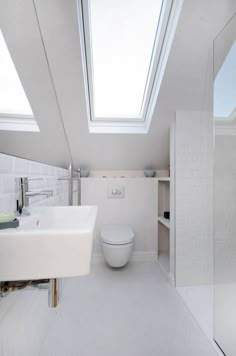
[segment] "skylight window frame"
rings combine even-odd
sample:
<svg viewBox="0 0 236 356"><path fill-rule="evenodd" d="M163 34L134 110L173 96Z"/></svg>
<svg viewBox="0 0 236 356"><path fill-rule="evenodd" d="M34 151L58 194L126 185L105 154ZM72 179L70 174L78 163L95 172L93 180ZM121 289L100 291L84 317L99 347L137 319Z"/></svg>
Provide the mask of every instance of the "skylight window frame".
<svg viewBox="0 0 236 356"><path fill-rule="evenodd" d="M10 131L14 131L35 132L39 132L40 130L38 125L33 115L19 114L6 114L0 113L0 130Z"/></svg>
<svg viewBox="0 0 236 356"><path fill-rule="evenodd" d="M151 97L155 79L156 72L161 53L162 48L168 22L170 14L173 1L171 0L162 0L161 10L156 31L154 43L148 73L145 89L143 97L143 101L141 111L144 122L146 120L146 116L148 112L148 108Z"/></svg>
<svg viewBox="0 0 236 356"><path fill-rule="evenodd" d="M160 15L158 21L152 53L141 107L141 111L139 117L127 117L126 119L117 117L103 118L105 117L95 117L94 108L93 70L92 41L91 27L90 10L89 6L90 0L77 0L77 4L79 28L80 40L82 56L82 62L84 78L86 105L89 124L89 131L92 133L147 133L153 114L166 64L178 21L182 6L184 0L162 0Z"/></svg>

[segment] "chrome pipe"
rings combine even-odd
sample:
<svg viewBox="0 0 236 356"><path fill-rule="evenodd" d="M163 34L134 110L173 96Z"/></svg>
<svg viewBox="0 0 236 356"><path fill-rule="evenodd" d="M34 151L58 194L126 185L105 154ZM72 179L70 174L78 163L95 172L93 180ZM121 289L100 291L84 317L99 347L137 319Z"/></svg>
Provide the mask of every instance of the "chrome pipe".
<svg viewBox="0 0 236 356"><path fill-rule="evenodd" d="M40 180L41 181L45 179L42 177L36 177L30 178L29 176L28 181L39 181Z"/></svg>
<svg viewBox="0 0 236 356"><path fill-rule="evenodd" d="M81 170L79 167L77 170L77 175L78 175L77 179L77 183L78 199L78 206L81 206Z"/></svg>
<svg viewBox="0 0 236 356"><path fill-rule="evenodd" d="M35 290L35 289L44 291L47 290L48 292L48 306L52 308L53 308L57 307L59 303L62 299L62 279L42 279L40 280L36 280L16 281L4 282L0 282L0 298L6 297L9 293L18 290Z"/></svg>
<svg viewBox="0 0 236 356"><path fill-rule="evenodd" d="M48 306L52 308L54 308L58 306L60 297L59 296L60 284L59 279L51 279L49 280L48 295Z"/></svg>
<svg viewBox="0 0 236 356"><path fill-rule="evenodd" d="M58 177L58 180L64 181L68 181L68 205L71 206L73 205L73 169L71 163L68 168L68 176L66 176Z"/></svg>
<svg viewBox="0 0 236 356"><path fill-rule="evenodd" d="M71 164L70 164L68 168L68 176L66 176L58 177L58 180L64 181L68 181L68 204L69 206L73 206L73 193L78 191L78 202L77 202L80 207L81 203L81 169L73 170L73 168ZM77 189L75 192L74 189L73 182L76 181L77 181ZM73 173L76 173L77 177L73 177Z"/></svg>
<svg viewBox="0 0 236 356"><path fill-rule="evenodd" d="M71 206L73 205L73 180L72 182L73 174L73 169L71 164L70 164L68 169L69 175L69 179L68 183L69 182L68 186L69 192L68 191L69 202L68 202L70 207Z"/></svg>
<svg viewBox="0 0 236 356"><path fill-rule="evenodd" d="M20 198L22 205L22 209L28 207L28 198L26 197L26 193L28 190L28 177L21 177L20 180L20 184L21 200Z"/></svg>

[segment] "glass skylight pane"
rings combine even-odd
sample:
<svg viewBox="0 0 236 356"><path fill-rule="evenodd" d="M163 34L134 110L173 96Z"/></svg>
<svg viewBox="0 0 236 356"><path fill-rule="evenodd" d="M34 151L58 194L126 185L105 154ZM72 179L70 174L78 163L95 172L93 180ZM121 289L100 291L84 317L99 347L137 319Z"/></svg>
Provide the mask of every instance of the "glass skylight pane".
<svg viewBox="0 0 236 356"><path fill-rule="evenodd" d="M230 50L215 79L214 84L214 116L220 118L235 118L236 100L236 40Z"/></svg>
<svg viewBox="0 0 236 356"><path fill-rule="evenodd" d="M142 105L156 33L161 10L162 0L90 0L90 14L92 61L93 77L93 100L94 112L95 118L117 118L122 119L133 118L135 119L140 118Z"/></svg>
<svg viewBox="0 0 236 356"><path fill-rule="evenodd" d="M0 114L17 115L29 115L34 116L21 83L7 47L6 43L0 29Z"/></svg>

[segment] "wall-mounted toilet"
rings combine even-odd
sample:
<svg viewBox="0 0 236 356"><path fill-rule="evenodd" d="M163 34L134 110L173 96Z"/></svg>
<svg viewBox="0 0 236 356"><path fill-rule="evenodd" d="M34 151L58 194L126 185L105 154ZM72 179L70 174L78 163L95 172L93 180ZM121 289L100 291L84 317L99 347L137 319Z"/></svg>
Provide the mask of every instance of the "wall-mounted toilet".
<svg viewBox="0 0 236 356"><path fill-rule="evenodd" d="M101 238L104 257L108 265L112 267L121 267L125 266L128 262L130 258L132 252L134 241L134 233L130 225L105 225L101 230Z"/></svg>

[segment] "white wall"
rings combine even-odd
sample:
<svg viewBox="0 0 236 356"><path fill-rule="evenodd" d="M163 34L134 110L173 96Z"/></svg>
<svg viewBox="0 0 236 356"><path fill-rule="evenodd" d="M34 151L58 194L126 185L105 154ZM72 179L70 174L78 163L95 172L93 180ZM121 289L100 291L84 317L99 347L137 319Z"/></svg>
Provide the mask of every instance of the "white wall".
<svg viewBox="0 0 236 356"><path fill-rule="evenodd" d="M82 205L93 204L98 206L98 214L96 230L96 238L94 252L98 256L101 252L99 240L99 236L102 225L107 224L130 224L133 228L135 232L135 254L141 258L153 258L157 253L157 182L155 178L144 178L139 177L135 178L82 178ZM109 187L116 187L118 184L125 187L125 195L124 199L108 199L107 193Z"/></svg>
<svg viewBox="0 0 236 356"><path fill-rule="evenodd" d="M82 205L99 205L94 252L95 255L101 255L99 237L101 226L105 224L130 224L133 228L135 232L135 254L137 259L151 259L156 258L157 252L157 178L145 178L141 176L142 172L138 171L133 171L111 172L108 171L104 172L92 172L93 178L81 178L82 196ZM54 193L52 197L46 198L43 196L31 198L30 203L31 206L42 205L68 205L68 182L58 180L58 176L65 176L68 174L67 170L4 154L0 154L0 211L14 211L16 207L16 202L17 196L15 182L15 178L24 176L35 178L44 178L41 180L30 181L30 189L40 190L47 189L52 189ZM107 195L108 191L108 187L115 187L123 185L125 190L125 195L124 199L108 199ZM126 175L126 178L110 178L116 174L118 176ZM157 175L164 175L166 171L160 171ZM111 177L109 178L102 178L103 174ZM77 193L75 195L77 199Z"/></svg>
<svg viewBox="0 0 236 356"><path fill-rule="evenodd" d="M185 286L199 284L212 283L213 273L213 120L212 115L205 112L177 112L176 117L175 146L175 178L176 200L175 204L176 222L176 286Z"/></svg>
<svg viewBox="0 0 236 356"><path fill-rule="evenodd" d="M42 196L30 198L30 206L49 205L68 205L68 186L66 181L59 181L58 177L67 175L67 170L27 160L3 154L0 154L0 211L15 211L16 207L16 200L18 197L16 190L15 177L43 178L40 180L33 180L29 182L29 189L40 190L48 189L53 191L53 196L49 198Z"/></svg>

